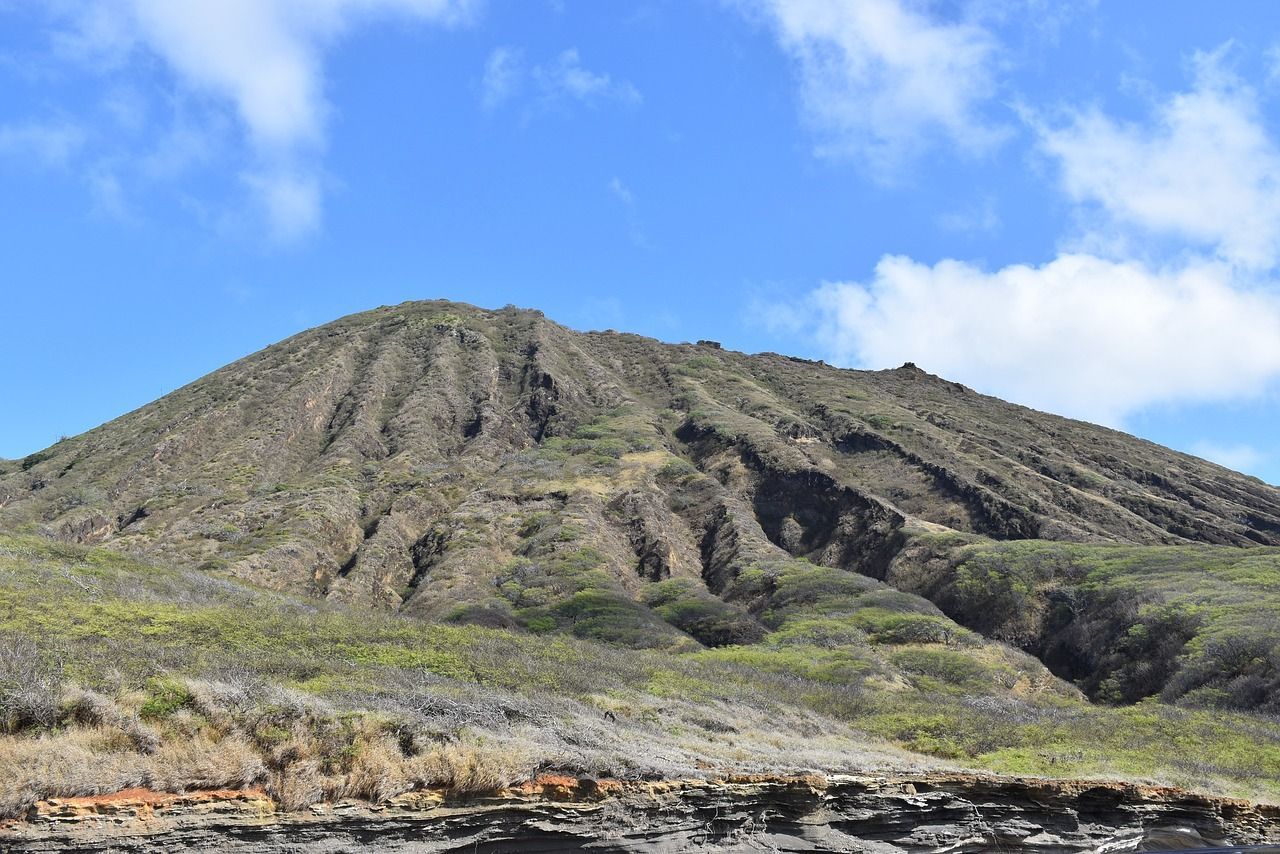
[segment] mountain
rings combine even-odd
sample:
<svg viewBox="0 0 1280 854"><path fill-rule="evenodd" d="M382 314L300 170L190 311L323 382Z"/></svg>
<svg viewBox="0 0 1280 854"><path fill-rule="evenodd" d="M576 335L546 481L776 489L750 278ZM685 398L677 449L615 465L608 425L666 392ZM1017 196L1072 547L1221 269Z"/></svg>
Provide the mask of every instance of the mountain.
<svg viewBox="0 0 1280 854"><path fill-rule="evenodd" d="M718 584L751 549L776 550L879 577L908 531L950 529L999 539L1168 544L1280 545L1280 492L1258 481L1120 433L1008 404L907 366L889 372L852 371L780 356L731 353L710 342L675 346L623 333L575 333L528 310L486 311L450 302L419 302L355 315L309 331L248 357L119 419L8 466L0 481L0 525L26 525L78 543L108 542L126 551L195 560L269 586L423 612L437 611L439 578L465 580L469 565L508 556L535 513L544 524L576 522L620 577L702 577ZM725 545L730 529L742 542Z"/></svg>
<svg viewBox="0 0 1280 854"><path fill-rule="evenodd" d="M17 462L0 473L0 528L111 547L148 559L201 567L273 589L395 611L431 620L537 631L556 630L633 646L723 645L758 640L770 627L766 614L776 581L760 568L800 558L931 596L959 621L1035 653L1097 696L1112 673L1097 658L1143 619L1140 599L1165 602L1186 583L1154 585L1137 596L1061 595L1063 572L1022 586L1055 588L1059 613L1049 620L1046 593L1028 590L1018 607L992 612L993 591L957 596L955 574L992 543L1031 540L1059 542L1059 562L1125 545L1140 564L1147 547L1231 546L1216 556L1239 557L1241 547L1280 546L1280 490L1213 464L1107 429L1001 402L908 365L891 371L855 371L773 354L741 355L708 341L675 345L627 334L571 331L533 311L430 301L380 308L302 333L209 375L141 409ZM1128 701L1166 689L1175 667L1134 687L1108 687ZM1163 657L1176 659L1207 617L1181 623ZM1231 704L1280 708L1271 684ZM1016 562L986 583L1004 587L1024 566ZM1181 571L1205 575L1193 555ZM1065 573L1084 585L1088 566Z"/></svg>
<svg viewBox="0 0 1280 854"><path fill-rule="evenodd" d="M547 771L635 779L936 768L948 762L995 772L1137 778L1251 797L1280 796L1280 490L1221 467L1118 432L1004 403L914 367L858 372L785 356L728 352L712 341L672 345L625 333L571 331L532 311L431 301L377 309L307 331L228 366L136 411L21 460L0 462L0 782L0 818L33 809L44 799L148 786L168 791L259 786L288 810L349 796L381 801L410 790L491 791Z"/></svg>

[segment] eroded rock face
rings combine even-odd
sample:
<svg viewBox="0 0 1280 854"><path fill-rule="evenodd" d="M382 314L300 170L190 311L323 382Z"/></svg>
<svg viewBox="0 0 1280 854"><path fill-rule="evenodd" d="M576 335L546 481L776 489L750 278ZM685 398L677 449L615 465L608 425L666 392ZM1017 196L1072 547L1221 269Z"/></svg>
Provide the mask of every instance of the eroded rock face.
<svg viewBox="0 0 1280 854"><path fill-rule="evenodd" d="M349 802L317 807L305 814L280 814L260 791L228 791L168 795L137 790L112 796L51 801L38 806L27 821L0 828L0 844L6 852L154 852L180 850L279 852L540 852L585 850L609 852L939 852L1066 852L1133 849L1138 840L1157 831L1211 844L1252 844L1280 840L1280 808L1132 784L1004 778L959 774L936 774L908 778L814 777L627 783L548 776L490 796L452 797L440 792L414 792L379 806Z"/></svg>

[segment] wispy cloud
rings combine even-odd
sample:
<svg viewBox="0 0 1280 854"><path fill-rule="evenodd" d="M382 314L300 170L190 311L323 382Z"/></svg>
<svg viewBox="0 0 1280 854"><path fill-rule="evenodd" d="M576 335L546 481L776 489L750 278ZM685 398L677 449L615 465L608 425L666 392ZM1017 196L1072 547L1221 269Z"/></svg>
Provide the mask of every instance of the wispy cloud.
<svg viewBox="0 0 1280 854"><path fill-rule="evenodd" d="M130 222L135 219L128 202L118 173L109 162L100 162L88 168L85 179L90 191L94 211L118 221Z"/></svg>
<svg viewBox="0 0 1280 854"><path fill-rule="evenodd" d="M961 234L989 234L997 232L1001 225L1001 219L996 209L995 200L990 196L984 196L979 201L966 207L940 214L936 219L939 226L945 230Z"/></svg>
<svg viewBox="0 0 1280 854"><path fill-rule="evenodd" d="M938 139L969 152L985 151L1004 137L1006 131L983 114L983 105L995 92L995 66L1000 48L991 32L974 23L940 21L902 0L744 0L738 5L769 21L782 48L796 61L805 115L819 136L819 155L851 158L865 165L875 177L891 181L906 162Z"/></svg>
<svg viewBox="0 0 1280 854"><path fill-rule="evenodd" d="M228 108L237 120L246 154L241 170L277 237L294 239L317 229L322 219L323 156L330 108L324 96L325 53L342 36L362 23L381 17L404 17L443 24L465 20L474 4L468 0L324 0L306 4L295 0L107 0L91 4L68 4L58 7L64 16L55 40L61 56L83 63L111 79L127 78L136 56L158 59L171 74L178 97L200 99L212 109ZM105 105L120 123L145 121L145 105L117 97ZM198 122L183 129L189 138L174 142L189 152L198 149Z"/></svg>
<svg viewBox="0 0 1280 854"><path fill-rule="evenodd" d="M493 50L487 60L481 83L482 107L491 110L526 94L530 99L529 109L536 111L567 103L579 103L594 106L607 102L635 106L644 100L638 89L629 81L616 79L608 73L586 69L576 48L567 49L548 62L529 65L521 52L509 47L500 47Z"/></svg>
<svg viewBox="0 0 1280 854"><path fill-rule="evenodd" d="M620 201L625 205L629 207L634 205L634 197L629 188L624 185L620 179L615 176L609 183L608 187L611 193Z"/></svg>
<svg viewBox="0 0 1280 854"><path fill-rule="evenodd" d="M305 170L292 174L279 170L270 170L262 173L249 172L242 176L245 183L260 201L275 238L283 242L290 242L315 230L320 224L322 191L320 178L312 172Z"/></svg>
<svg viewBox="0 0 1280 854"><path fill-rule="evenodd" d="M633 245L641 249L650 250L654 248L641 225L635 196L631 189L619 178L615 176L610 181L607 186L608 191L621 205L625 210L628 227L628 237Z"/></svg>
<svg viewBox="0 0 1280 854"><path fill-rule="evenodd" d="M523 72L521 55L517 50L500 46L492 51L486 62L482 83L482 103L485 108L492 110L513 97L518 91L522 83Z"/></svg>
<svg viewBox="0 0 1280 854"><path fill-rule="evenodd" d="M1280 150L1266 132L1256 92L1223 67L1224 49L1194 56L1194 85L1187 91L1176 93L1157 105L1149 123L1121 123L1095 108L1072 111L1065 123L1055 124L1033 117L1041 148L1060 166L1063 190L1076 202L1094 207L1105 219L1094 228L1113 237L1117 229L1147 239L1156 236L1179 240L1240 266L1264 270L1280 262Z"/></svg>
<svg viewBox="0 0 1280 854"><path fill-rule="evenodd" d="M19 159L46 167L65 167L86 143L87 134L79 124L63 119L51 121L26 121L9 124L0 124L0 156Z"/></svg>
<svg viewBox="0 0 1280 854"><path fill-rule="evenodd" d="M587 103L609 100L633 104L639 103L642 99L640 92L627 80L615 80L607 73L590 71L582 66L577 49L569 49L562 52L553 62L535 67L532 76L545 96L556 98L567 98Z"/></svg>

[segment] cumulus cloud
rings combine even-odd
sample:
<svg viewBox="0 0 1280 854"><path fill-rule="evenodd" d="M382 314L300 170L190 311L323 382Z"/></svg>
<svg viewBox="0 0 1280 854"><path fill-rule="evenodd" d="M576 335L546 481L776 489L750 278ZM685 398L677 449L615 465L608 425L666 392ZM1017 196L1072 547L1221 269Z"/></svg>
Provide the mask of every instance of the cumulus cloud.
<svg viewBox="0 0 1280 854"><path fill-rule="evenodd" d="M534 108L545 108L559 103L576 102L594 105L606 100L633 105L642 102L642 96L633 84L625 80L616 80L608 73L589 70L582 65L578 50L574 48L564 50L551 61L528 66L519 51L506 47L500 47L492 51L487 61L481 83L482 106L490 110L513 99L527 88L531 91Z"/></svg>
<svg viewBox="0 0 1280 854"><path fill-rule="evenodd" d="M1060 167L1061 190L1076 206L1085 231L1076 248L1038 265L1011 265L992 272L965 261L946 260L930 265L905 257L885 256L866 280L825 284L783 314L795 328L816 333L827 357L840 363L878 369L909 361L992 394L1032 406L1113 425L1152 405L1220 401L1258 396L1280 380L1280 300L1273 274L1280 261L1280 149L1267 132L1255 91L1223 67L1224 49L1192 58L1193 80L1188 90L1156 98L1147 122L1120 121L1095 108L1068 111L1052 121L1029 114L1039 147ZM1206 455L1241 468L1251 461L1243 449L1206 448ZM983 224L982 218L942 216L938 224L955 228Z"/></svg>
<svg viewBox="0 0 1280 854"><path fill-rule="evenodd" d="M930 266L902 257L884 257L869 282L827 283L810 297L821 341L837 362L885 368L909 361L992 394L1048 410L1112 425L1145 406L1166 401L1212 401L1257 394L1280 374L1280 300L1235 281L1230 265L1205 261L1164 269L1071 253L1040 266L1011 266L990 273L970 264L949 260Z"/></svg>
<svg viewBox="0 0 1280 854"><path fill-rule="evenodd" d="M1172 95L1157 106L1150 122L1140 124L1119 122L1096 109L1075 111L1066 123L1056 126L1034 119L1042 149L1060 164L1062 187L1075 202L1096 206L1106 219L1105 230L1134 230L1143 237L1158 235L1180 240L1244 268L1267 269L1280 262L1280 151L1265 130L1255 91L1222 67L1222 51L1194 57L1195 77L1191 90Z"/></svg>
<svg viewBox="0 0 1280 854"><path fill-rule="evenodd" d="M970 151L985 150L1002 138L1003 131L981 115L983 104L993 95L998 43L989 31L974 23L940 21L902 0L754 0L743 5L768 18L783 49L794 58L798 69L804 112L820 135L819 154L851 157L869 167L877 177L886 178L936 137Z"/></svg>
<svg viewBox="0 0 1280 854"><path fill-rule="evenodd" d="M230 106L239 120L254 161L253 180L246 182L257 192L276 234L297 236L317 227L321 216L319 160L324 145L328 106L324 96L324 55L327 48L354 25L379 16L405 16L447 24L465 18L471 5L467 0L105 0L101 3L68 6L72 19L60 42L63 51L107 68L117 66L138 50L161 59L184 89Z"/></svg>

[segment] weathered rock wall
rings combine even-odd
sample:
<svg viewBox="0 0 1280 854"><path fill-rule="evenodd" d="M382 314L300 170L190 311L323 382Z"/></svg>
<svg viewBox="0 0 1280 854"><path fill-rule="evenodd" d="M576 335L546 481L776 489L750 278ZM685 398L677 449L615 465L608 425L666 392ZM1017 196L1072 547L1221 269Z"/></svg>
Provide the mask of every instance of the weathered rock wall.
<svg viewBox="0 0 1280 854"><path fill-rule="evenodd" d="M261 791L223 791L169 795L139 790L107 796L40 803L26 820L0 828L0 850L8 852L155 852L181 850L244 852L543 852L584 850L610 852L940 852L1065 852L1133 849L1136 840L1155 831L1174 829L1197 842L1247 844L1280 840L1280 807L1198 795L1172 789L1106 782L1060 781L951 774L905 778L817 777L628 783L547 777L493 795L464 798L417 791L380 806L346 801L298 814L279 813Z"/></svg>

